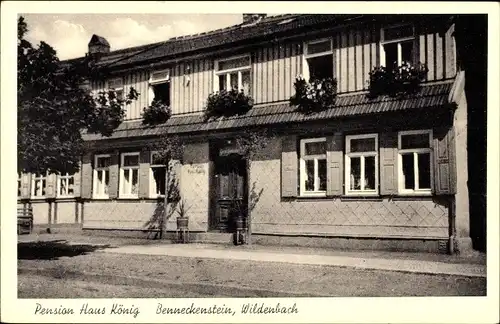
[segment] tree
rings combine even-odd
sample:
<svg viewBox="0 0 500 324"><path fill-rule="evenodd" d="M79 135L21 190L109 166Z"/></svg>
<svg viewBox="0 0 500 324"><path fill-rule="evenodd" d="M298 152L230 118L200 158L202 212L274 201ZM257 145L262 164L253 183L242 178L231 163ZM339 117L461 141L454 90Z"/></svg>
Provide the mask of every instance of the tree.
<svg viewBox="0 0 500 324"><path fill-rule="evenodd" d="M17 77L18 87L17 99L18 103L18 171L43 174L50 172L73 173L78 170L80 158L83 152L83 144L82 131L110 136L115 128L123 121L125 107L140 95L132 88L124 99L112 90L91 93L88 82L97 78L104 79L105 73L98 69L94 58L90 56L69 63L59 61L55 50L48 44L42 41L36 48L24 38L29 29L22 16L18 20L18 73Z"/></svg>

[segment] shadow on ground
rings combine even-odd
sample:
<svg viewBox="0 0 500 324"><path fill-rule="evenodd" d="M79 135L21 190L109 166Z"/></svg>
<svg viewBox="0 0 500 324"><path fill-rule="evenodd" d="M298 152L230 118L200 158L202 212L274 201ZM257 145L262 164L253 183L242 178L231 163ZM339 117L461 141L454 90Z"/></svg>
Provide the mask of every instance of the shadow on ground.
<svg viewBox="0 0 500 324"><path fill-rule="evenodd" d="M61 257L72 257L96 251L96 250L110 247L110 245L75 244L70 244L64 240L57 240L55 241L20 242L18 244L18 260L32 260L36 259L51 260L55 260Z"/></svg>

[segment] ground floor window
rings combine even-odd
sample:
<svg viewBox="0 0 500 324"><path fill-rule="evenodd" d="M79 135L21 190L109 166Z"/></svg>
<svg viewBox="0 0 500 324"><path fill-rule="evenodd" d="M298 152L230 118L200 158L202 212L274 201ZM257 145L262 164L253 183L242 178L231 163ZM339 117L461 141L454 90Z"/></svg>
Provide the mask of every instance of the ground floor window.
<svg viewBox="0 0 500 324"><path fill-rule="evenodd" d="M326 195L326 178L327 174L326 169L326 138L318 138L302 139L300 143L300 192L302 196L319 196Z"/></svg>
<svg viewBox="0 0 500 324"><path fill-rule="evenodd" d="M47 176L38 174L34 173L36 174L33 174L32 185L31 196L35 198L42 198L46 196L47 182Z"/></svg>
<svg viewBox="0 0 500 324"><path fill-rule="evenodd" d="M21 197L22 195L22 174L20 173L18 173L17 182L17 197Z"/></svg>
<svg viewBox="0 0 500 324"><path fill-rule="evenodd" d="M57 191L59 197L72 197L74 194L74 176L69 174L70 173L66 173L58 176L58 181L57 185L58 189Z"/></svg>
<svg viewBox="0 0 500 324"><path fill-rule="evenodd" d="M110 173L109 168L111 164L111 157L108 153L103 155L95 155L94 180L94 198L109 198L109 185Z"/></svg>
<svg viewBox="0 0 500 324"><path fill-rule="evenodd" d="M346 173L346 177L345 181L346 187L346 194L378 194L378 134L366 134L364 135L352 135L346 136L346 153L345 157Z"/></svg>
<svg viewBox="0 0 500 324"><path fill-rule="evenodd" d="M166 166L155 151L151 153L150 177L151 181L150 182L150 196L153 198L165 195L165 186Z"/></svg>
<svg viewBox="0 0 500 324"><path fill-rule="evenodd" d="M133 153L122 153L121 156L120 181L120 197L129 198L138 198L139 170L139 155L138 151Z"/></svg>
<svg viewBox="0 0 500 324"><path fill-rule="evenodd" d="M398 133L399 173L399 192L403 194L430 194L432 186L432 161L431 154L432 130L419 130L417 131L403 131Z"/></svg>

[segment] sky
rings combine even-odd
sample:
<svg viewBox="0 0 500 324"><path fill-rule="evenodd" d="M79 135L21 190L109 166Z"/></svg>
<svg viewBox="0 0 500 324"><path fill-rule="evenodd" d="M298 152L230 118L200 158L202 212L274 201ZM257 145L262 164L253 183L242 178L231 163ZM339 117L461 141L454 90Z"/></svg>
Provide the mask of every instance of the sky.
<svg viewBox="0 0 500 324"><path fill-rule="evenodd" d="M192 34L227 27L242 22L242 14L38 14L21 14L25 19L29 29L26 39L36 46L41 40L52 46L57 52L58 58L62 60L84 56L87 51L87 46L92 35L96 34L107 39L110 44L112 50L147 44L165 40L172 37Z"/></svg>

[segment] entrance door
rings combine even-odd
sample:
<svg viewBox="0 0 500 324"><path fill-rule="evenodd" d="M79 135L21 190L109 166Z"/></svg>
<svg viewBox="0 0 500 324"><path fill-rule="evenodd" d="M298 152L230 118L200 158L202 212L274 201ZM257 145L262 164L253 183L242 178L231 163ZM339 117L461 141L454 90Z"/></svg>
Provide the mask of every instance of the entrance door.
<svg viewBox="0 0 500 324"><path fill-rule="evenodd" d="M210 229L223 232L232 232L234 225L234 218L236 213L235 208L238 202L244 207L247 201L246 196L246 172L244 160L238 154L233 154L226 156L220 156L215 159L214 178L215 195L214 204L214 210L212 213Z"/></svg>

